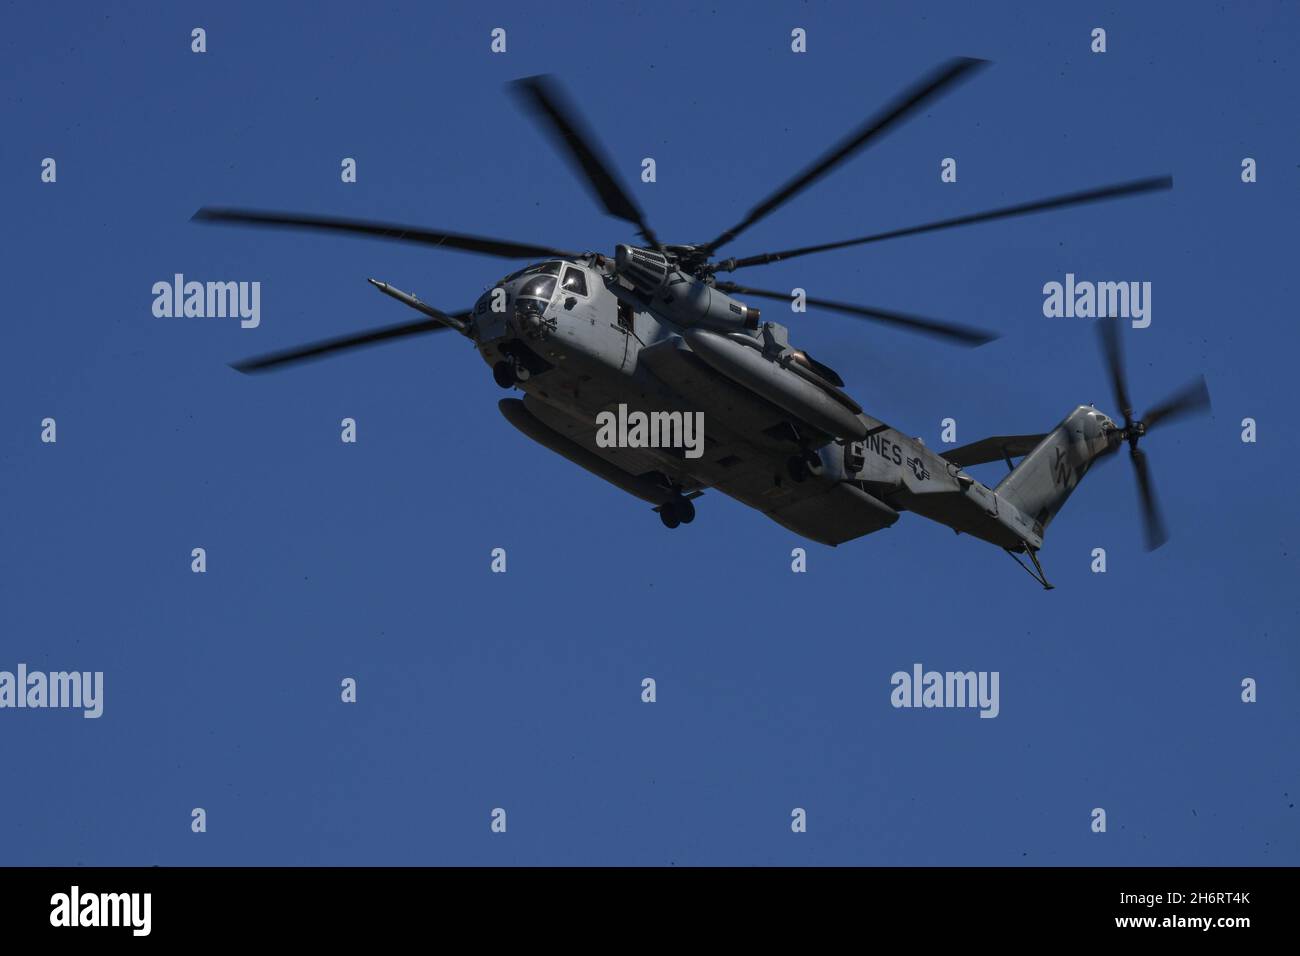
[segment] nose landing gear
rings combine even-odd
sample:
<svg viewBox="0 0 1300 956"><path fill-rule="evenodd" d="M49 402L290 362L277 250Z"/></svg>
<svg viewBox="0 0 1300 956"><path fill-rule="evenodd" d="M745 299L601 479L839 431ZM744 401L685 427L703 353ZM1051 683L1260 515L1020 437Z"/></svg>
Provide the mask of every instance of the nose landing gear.
<svg viewBox="0 0 1300 956"><path fill-rule="evenodd" d="M518 379L514 364L503 361L499 361L493 365L492 373L494 380L502 389L510 389L517 383Z"/></svg>

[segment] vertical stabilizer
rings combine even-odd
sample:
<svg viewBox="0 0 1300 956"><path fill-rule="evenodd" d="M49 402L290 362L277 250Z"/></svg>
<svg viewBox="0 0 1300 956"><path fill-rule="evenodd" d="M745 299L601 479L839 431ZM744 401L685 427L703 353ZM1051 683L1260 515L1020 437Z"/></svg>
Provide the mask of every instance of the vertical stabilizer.
<svg viewBox="0 0 1300 956"><path fill-rule="evenodd" d="M994 489L995 493L1015 506L1045 529L1097 458L1113 450L1119 434L1113 421L1091 406L1079 406L1042 440Z"/></svg>

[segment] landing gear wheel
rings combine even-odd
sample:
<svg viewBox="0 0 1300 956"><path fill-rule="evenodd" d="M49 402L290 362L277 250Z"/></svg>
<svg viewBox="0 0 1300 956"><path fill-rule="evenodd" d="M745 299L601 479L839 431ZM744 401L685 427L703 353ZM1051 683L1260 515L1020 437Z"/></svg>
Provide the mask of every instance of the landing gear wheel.
<svg viewBox="0 0 1300 956"><path fill-rule="evenodd" d="M667 528L672 529L678 527L681 521L671 503L665 505L660 509L659 514L661 521Z"/></svg>
<svg viewBox="0 0 1300 956"><path fill-rule="evenodd" d="M513 366L507 362L499 361L494 365L492 370L494 381L501 387L505 389L513 388L517 381L517 377Z"/></svg>
<svg viewBox="0 0 1300 956"><path fill-rule="evenodd" d="M695 519L696 511L693 501L683 498L673 502L674 509L678 520L683 524L689 524Z"/></svg>

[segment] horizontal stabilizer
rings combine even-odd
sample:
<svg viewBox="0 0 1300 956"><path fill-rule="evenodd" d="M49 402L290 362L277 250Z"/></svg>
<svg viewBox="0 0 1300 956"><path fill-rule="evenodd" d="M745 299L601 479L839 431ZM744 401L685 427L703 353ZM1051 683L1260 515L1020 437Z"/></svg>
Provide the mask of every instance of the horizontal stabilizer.
<svg viewBox="0 0 1300 956"><path fill-rule="evenodd" d="M943 458L961 468L1026 455L1045 438L1046 434L993 436L940 454Z"/></svg>

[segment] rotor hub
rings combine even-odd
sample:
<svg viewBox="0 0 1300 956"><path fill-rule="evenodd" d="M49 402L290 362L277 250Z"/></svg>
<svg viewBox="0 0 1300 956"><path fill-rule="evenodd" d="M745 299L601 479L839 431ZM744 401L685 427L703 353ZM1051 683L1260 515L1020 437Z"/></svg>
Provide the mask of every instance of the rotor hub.
<svg viewBox="0 0 1300 956"><path fill-rule="evenodd" d="M1136 451L1139 439L1146 435L1147 427L1141 420L1129 420L1126 424L1123 435L1132 450Z"/></svg>

